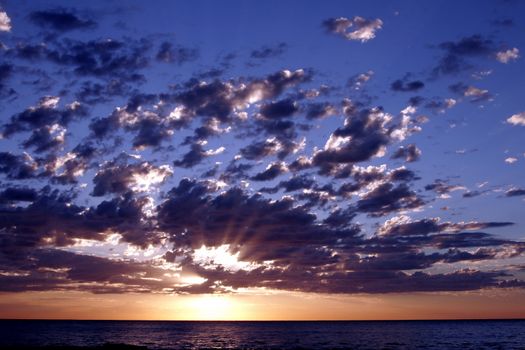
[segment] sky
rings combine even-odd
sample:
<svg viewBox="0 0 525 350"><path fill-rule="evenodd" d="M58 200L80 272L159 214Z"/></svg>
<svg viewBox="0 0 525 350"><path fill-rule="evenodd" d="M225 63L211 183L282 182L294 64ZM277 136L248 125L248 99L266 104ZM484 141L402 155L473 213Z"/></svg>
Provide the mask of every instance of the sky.
<svg viewBox="0 0 525 350"><path fill-rule="evenodd" d="M467 2L447 1L154 1L0 1L0 318L157 319L396 319L525 317L525 216L524 74L525 68L525 2L508 0Z"/></svg>

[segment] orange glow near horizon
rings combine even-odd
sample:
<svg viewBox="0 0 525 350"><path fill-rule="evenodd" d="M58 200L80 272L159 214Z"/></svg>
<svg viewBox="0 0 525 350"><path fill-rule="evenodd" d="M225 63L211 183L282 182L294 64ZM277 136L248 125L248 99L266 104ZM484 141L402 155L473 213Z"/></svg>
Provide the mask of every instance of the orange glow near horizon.
<svg viewBox="0 0 525 350"><path fill-rule="evenodd" d="M436 319L493 318L522 318L525 314L525 291L521 290L499 291L495 290L449 293L423 293L372 295L326 295L273 291L218 295L205 294L199 295L123 294L93 294L82 292L44 292L0 293L0 319L83 319L134 320L349 320Z"/></svg>

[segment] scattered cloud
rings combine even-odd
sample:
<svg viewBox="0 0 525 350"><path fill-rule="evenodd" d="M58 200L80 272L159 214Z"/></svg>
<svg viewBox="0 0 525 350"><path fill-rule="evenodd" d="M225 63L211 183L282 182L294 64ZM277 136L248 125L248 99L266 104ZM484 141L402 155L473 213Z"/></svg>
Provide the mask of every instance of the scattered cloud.
<svg viewBox="0 0 525 350"><path fill-rule="evenodd" d="M329 32L343 37L348 40L353 40L360 41L363 43L374 38L376 31L381 29L383 25L383 21L379 19L366 19L362 17L356 16L352 19L350 19L343 17L327 19L322 23L324 28Z"/></svg>
<svg viewBox="0 0 525 350"><path fill-rule="evenodd" d="M515 48L504 51L501 51L496 53L496 57L498 61L505 64L518 59L519 57L519 49Z"/></svg>
<svg viewBox="0 0 525 350"><path fill-rule="evenodd" d="M0 31L8 32L10 31L12 27L11 24L11 20L9 16L8 16L6 12L0 9Z"/></svg>
<svg viewBox="0 0 525 350"><path fill-rule="evenodd" d="M525 126L525 112L521 112L513 115L506 120L507 122L508 123L514 125Z"/></svg>

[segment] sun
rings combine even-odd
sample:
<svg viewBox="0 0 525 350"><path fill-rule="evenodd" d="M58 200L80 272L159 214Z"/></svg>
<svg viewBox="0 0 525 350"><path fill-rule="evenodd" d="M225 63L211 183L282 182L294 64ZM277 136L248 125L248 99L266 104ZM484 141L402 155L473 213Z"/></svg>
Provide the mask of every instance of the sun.
<svg viewBox="0 0 525 350"><path fill-rule="evenodd" d="M230 297L223 295L206 294L194 297L188 304L188 308L192 319L199 320L226 320L235 319L235 307Z"/></svg>

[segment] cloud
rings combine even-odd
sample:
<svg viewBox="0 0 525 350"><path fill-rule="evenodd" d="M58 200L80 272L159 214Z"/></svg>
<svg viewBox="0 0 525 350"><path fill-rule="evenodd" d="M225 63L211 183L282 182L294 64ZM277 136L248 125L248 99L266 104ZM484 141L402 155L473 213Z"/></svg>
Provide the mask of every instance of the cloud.
<svg viewBox="0 0 525 350"><path fill-rule="evenodd" d="M452 98L446 98L448 99L438 100L434 99L430 101L425 104L425 108L427 108L439 113L443 113L448 109L452 108L453 107L457 104L457 100Z"/></svg>
<svg viewBox="0 0 525 350"><path fill-rule="evenodd" d="M496 53L496 57L498 61L505 64L518 59L519 57L519 49L515 48L504 51L501 51Z"/></svg>
<svg viewBox="0 0 525 350"><path fill-rule="evenodd" d="M399 159L403 158L406 162L412 162L417 161L420 157L422 152L417 147L415 144L409 144L408 146L404 147L405 146L400 146L394 153L391 158L394 159Z"/></svg>
<svg viewBox="0 0 525 350"><path fill-rule="evenodd" d="M506 120L508 124L516 125L525 126L525 112L521 112L513 115Z"/></svg>
<svg viewBox="0 0 525 350"><path fill-rule="evenodd" d="M511 27L515 24L513 20L509 18L506 18L502 19L496 19L491 21L491 24L495 26L502 27Z"/></svg>
<svg viewBox="0 0 525 350"><path fill-rule="evenodd" d="M47 29L52 29L56 31L64 32L79 29L87 29L95 27L96 23L91 20L85 20L80 18L72 12L64 9L36 11L30 13L29 17L32 22L41 27Z"/></svg>
<svg viewBox="0 0 525 350"><path fill-rule="evenodd" d="M510 197L518 196L522 196L525 195L525 189L517 188L514 188L510 189L505 192L505 196Z"/></svg>
<svg viewBox="0 0 525 350"><path fill-rule="evenodd" d="M397 216L385 222L378 230L378 234L382 236L425 236L433 233L450 232L459 232L465 230L479 230L489 228L494 228L514 225L510 222L477 222L459 223L445 222L441 223L439 218L429 218L413 221L407 216Z"/></svg>
<svg viewBox="0 0 525 350"><path fill-rule="evenodd" d="M188 62L195 61L199 56L199 51L196 49L188 48L180 46L175 47L172 43L168 42L163 42L159 48L156 55L156 60L167 63L175 63L179 65Z"/></svg>
<svg viewBox="0 0 525 350"><path fill-rule="evenodd" d="M191 168L202 162L208 155L201 143L195 143L190 146L189 151L183 155L182 159L173 161L173 164L178 167Z"/></svg>
<svg viewBox="0 0 525 350"><path fill-rule="evenodd" d="M367 71L368 72L357 74L348 79L347 86L351 87L354 90L361 90L368 81L373 77L374 73L375 72L371 70Z"/></svg>
<svg viewBox="0 0 525 350"><path fill-rule="evenodd" d="M416 114L421 107L441 112L457 103L454 99L414 96L401 112L392 114L370 103L379 98L363 91L374 73L370 71L350 77L349 85L323 84L324 72L299 69L274 71L264 75L222 77L232 65L232 53L210 67L199 66L194 74L189 63L198 60L200 51L163 40L169 36L87 40L88 31L74 38L48 37L45 43L19 38L0 49L7 59L0 67L0 96L6 96L43 87L27 77L50 75L51 91L58 91L16 111L5 107L2 131L5 145L20 145L25 152L0 152L0 289L8 291L41 290L80 290L98 293L221 293L247 287L326 293L379 293L503 288L524 284L500 260L522 257L525 244L482 231L508 227L511 223L495 221L452 222L424 215L428 194L421 187L440 196L465 188L440 179L424 187L419 182L424 173L419 168L391 167L391 158L414 163L422 154L415 144L403 141L420 130L425 118ZM472 38L441 46L443 56L451 55L467 66L476 58L496 57L496 46L489 40ZM383 22L359 18L327 21L324 25L331 33L362 42L372 39ZM54 15L45 14L41 27L59 32L92 28L95 24L73 11L56 10ZM168 71L183 63L182 78L166 88L145 79L152 73ZM242 56L255 62L282 55L288 47L283 43L246 52ZM420 91L426 84L409 75L386 85L396 91ZM461 99L484 100L489 91L464 84L456 86ZM131 260L117 256L120 249L136 250L149 261ZM239 266L232 269L205 254L219 251ZM203 284L183 283L177 275L187 272L201 277ZM522 189L512 188L504 196L521 196ZM88 255L107 250L110 257ZM508 122L520 126L519 115ZM461 270L465 263L477 270ZM38 73L28 67L42 67Z"/></svg>
<svg viewBox="0 0 525 350"><path fill-rule="evenodd" d="M4 31L5 32L9 32L11 29L11 20L5 11L2 11L0 8L0 32Z"/></svg>
<svg viewBox="0 0 525 350"><path fill-rule="evenodd" d="M104 241L110 233L120 233L124 241L143 247L153 243L158 243L158 237L152 228L150 221L145 216L143 210L150 202L147 197L134 197L130 192L110 200L104 200L95 206L87 207L77 205L72 202L74 198L69 193L63 193L45 186L39 193L36 199L29 204L4 206L0 206L0 228L5 234L2 239L2 246L4 253L15 255L26 254L28 249L50 245L58 247L74 245L77 239L85 239L99 241Z"/></svg>
<svg viewBox="0 0 525 350"><path fill-rule="evenodd" d="M311 103L307 105L306 110L306 118L310 120L326 118L327 117L337 114L337 109L328 102L319 103Z"/></svg>
<svg viewBox="0 0 525 350"><path fill-rule="evenodd" d="M47 175L51 176L52 182L60 184L77 184L77 178L83 175L87 169L91 167L90 161L99 154L98 150L91 143L87 142L77 145L73 150L62 157L52 156L48 156L47 162L44 166L46 169Z"/></svg>
<svg viewBox="0 0 525 350"><path fill-rule="evenodd" d="M184 105L186 111L192 115L215 118L222 122L228 122L233 115L235 110L241 110L252 104L268 98L273 98L281 94L285 89L310 80L310 74L300 69L293 72L288 70L283 70L268 76L262 79L254 79L249 82L235 85L231 82L223 82L216 80L210 83L202 81L193 81L186 85L185 89L177 93L173 100Z"/></svg>
<svg viewBox="0 0 525 350"><path fill-rule="evenodd" d="M451 41L443 42L437 46L444 52L444 56L440 60L439 64L433 70L434 74L456 74L462 71L469 69L471 65L468 60L472 58L487 58L496 53L495 45L492 40L485 38L478 34L476 34L471 36L462 38L455 42Z"/></svg>
<svg viewBox="0 0 525 350"><path fill-rule="evenodd" d="M420 207L424 204L423 200L417 196L415 192L411 191L406 184L395 185L387 182L383 184L363 195L361 199L356 202L356 210L367 214L373 217L383 216L395 211L402 209L412 209Z"/></svg>
<svg viewBox="0 0 525 350"><path fill-rule="evenodd" d="M476 87L472 86L468 86L462 83L455 83L457 84L449 85L449 89L454 92L470 99L471 102L478 102L491 101L493 100L493 96L488 90L484 89L480 89Z"/></svg>
<svg viewBox="0 0 525 350"><path fill-rule="evenodd" d="M272 137L262 141L256 141L240 149L240 155L249 160L259 160L269 156L276 155L282 159L294 150L298 145L292 142L280 139L276 137Z"/></svg>
<svg viewBox="0 0 525 350"><path fill-rule="evenodd" d="M94 196L103 196L109 194L124 194L129 191L136 192L149 191L151 186L162 183L174 173L169 166L165 166L156 167L147 162L143 162L134 164L122 164L118 159L102 165L99 170L93 178L94 188L92 194Z"/></svg>
<svg viewBox="0 0 525 350"><path fill-rule="evenodd" d="M13 202L32 202L36 200L38 195L37 191L31 188L23 187L9 187L4 190L0 192L0 203Z"/></svg>
<svg viewBox="0 0 525 350"><path fill-rule="evenodd" d="M287 117L291 116L298 111L298 106L297 108L296 102L291 99L286 99L275 102L269 103L270 104L265 104L260 108L260 112L263 117L269 119L278 119Z"/></svg>
<svg viewBox="0 0 525 350"><path fill-rule="evenodd" d="M14 67L12 64L6 63L2 63L4 64L0 64L0 99L7 97L12 97L10 96L16 95L16 91L11 87L10 87L6 84L11 78L14 74Z"/></svg>
<svg viewBox="0 0 525 350"><path fill-rule="evenodd" d="M424 87L424 83L423 82L418 80L406 82L402 80L395 80L391 85L391 90L395 91L410 92L418 91Z"/></svg>
<svg viewBox="0 0 525 350"><path fill-rule="evenodd" d="M264 46L258 49L251 51L250 56L253 59L259 59L259 60L268 58L277 57L281 55L287 50L288 46L286 43L282 42L272 46Z"/></svg>
<svg viewBox="0 0 525 350"><path fill-rule="evenodd" d="M330 136L323 149L314 153L312 163L317 166L325 170L321 172L325 172L338 164L351 163L357 163L369 160L373 157L382 157L385 152L386 146L392 142L402 140L411 133L417 131L419 128L413 128L411 119L409 115L403 115L399 123L393 123L393 116L376 107L371 109L364 109L360 111L353 109L345 109L346 119L343 127L336 129Z"/></svg>
<svg viewBox="0 0 525 350"><path fill-rule="evenodd" d="M65 127L71 122L76 119L87 116L87 109L77 101L65 106L63 109L58 108L60 98L53 96L46 96L41 98L37 105L30 107L22 112L14 115L10 119L10 121L2 126L4 136L8 137L16 133L20 132L33 130L39 128L46 128L53 129L54 125ZM45 131L40 132L45 133Z"/></svg>
<svg viewBox="0 0 525 350"><path fill-rule="evenodd" d="M104 201L95 207L80 207L71 202L72 198L49 189L38 191L27 188L10 188L0 192L0 215L3 233L0 248L5 258L0 259L0 269L19 273L0 275L2 291L53 290L82 290L97 293L151 292L170 293L189 293L220 292L230 288L257 287L325 293L381 293L427 291L472 290L507 286L508 274L500 271L454 270L448 274L420 272L438 263L452 265L458 262L491 260L502 254L517 257L525 248L521 243L498 238L475 230L508 226L513 223L493 222L442 223L437 219L426 219L413 222L403 217L390 220L379 230L379 234L366 238L357 226L353 225L354 209L333 211L326 219L320 220L304 206L300 206L290 197L272 200L234 188L217 193L204 184L184 178L179 184L166 194L151 218L145 215L144 207L148 202L146 198L137 198L129 194ZM140 262L130 260L90 256L49 248L50 241L57 247L75 244L80 239L104 242L110 233L119 233L124 241L144 247L159 240L159 230L175 247L163 257L173 265L166 268L161 260ZM243 264L237 269L218 268L205 258L197 260L195 252L203 247L224 247L224 254L230 254ZM393 195L400 187L370 191L363 199L376 201L373 207L387 212L392 206L376 194L381 192L395 201L402 201L405 195ZM166 274L181 270L192 272L206 281L199 285L189 285L165 278ZM295 182L294 188L309 187L307 177ZM30 205L2 208L4 202L14 203L25 202ZM377 211L365 205L362 209Z"/></svg>
<svg viewBox="0 0 525 350"><path fill-rule="evenodd" d="M287 167L281 162L275 162L277 163L272 163L267 166L265 170L251 177L252 180L257 181L268 181L274 179L280 175L287 171Z"/></svg>
<svg viewBox="0 0 525 350"><path fill-rule="evenodd" d="M44 61L53 63L62 67L66 67L79 76L91 76L101 78L124 79L130 82L139 82L145 78L139 72L150 63L147 54L151 45L150 41L129 39L124 41L110 39L82 41L70 39L65 39L57 41L52 41L47 45L39 44L21 43L8 51L12 55L18 58L31 61Z"/></svg>
<svg viewBox="0 0 525 350"><path fill-rule="evenodd" d="M29 179L37 176L37 172L38 166L34 160L27 154L21 155L15 155L9 152L0 152L0 173L6 174L7 178L20 180L23 179Z"/></svg>
<svg viewBox="0 0 525 350"><path fill-rule="evenodd" d="M462 186L458 185L450 185L448 180L438 179L437 178L434 182L425 186L424 189L428 191L433 191L440 195L440 198L447 198L449 197L449 193L452 192L460 190L466 190L466 188Z"/></svg>
<svg viewBox="0 0 525 350"><path fill-rule="evenodd" d="M350 19L343 17L327 19L322 24L325 29L329 32L343 37L348 40L355 40L365 42L374 38L375 38L375 32L381 29L383 24L382 20L378 19L372 19L374 20L367 19L357 16L352 19Z"/></svg>
<svg viewBox="0 0 525 350"><path fill-rule="evenodd" d="M85 103L94 105L99 103L108 102L115 96L124 96L131 93L130 88L122 79L112 79L105 83L100 83L92 81L83 81L75 95L78 100Z"/></svg>
<svg viewBox="0 0 525 350"><path fill-rule="evenodd" d="M28 139L23 144L25 148L35 147L35 152L40 153L56 149L63 145L65 141L65 137L66 129L62 127L58 124L54 124L50 126L44 126L33 131Z"/></svg>

